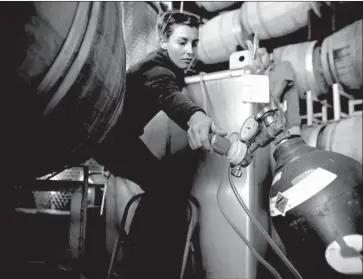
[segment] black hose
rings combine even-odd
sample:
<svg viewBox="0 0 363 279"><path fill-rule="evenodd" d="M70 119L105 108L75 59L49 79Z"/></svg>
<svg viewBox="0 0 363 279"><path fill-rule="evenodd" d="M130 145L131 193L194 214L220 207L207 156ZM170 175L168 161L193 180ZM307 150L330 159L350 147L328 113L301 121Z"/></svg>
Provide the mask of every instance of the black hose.
<svg viewBox="0 0 363 279"><path fill-rule="evenodd" d="M248 240L243 234L232 222L228 217L224 211L221 205L220 198L220 192L221 186L221 182L218 187L217 194L217 203L221 212L226 220L232 228L239 236L244 242L246 245L251 251L259 262L268 270L273 274L276 279L282 279L281 275L265 260L263 258L256 250L251 244Z"/></svg>
<svg viewBox="0 0 363 279"><path fill-rule="evenodd" d="M239 203L249 217L255 224L261 232L271 247L289 269L295 277L295 278L299 279L303 279L302 277L292 264L283 253L264 229L260 224L257 219L253 216L251 212L245 204L240 196L234 183L231 174L231 166L228 171L228 177L230 185Z"/></svg>

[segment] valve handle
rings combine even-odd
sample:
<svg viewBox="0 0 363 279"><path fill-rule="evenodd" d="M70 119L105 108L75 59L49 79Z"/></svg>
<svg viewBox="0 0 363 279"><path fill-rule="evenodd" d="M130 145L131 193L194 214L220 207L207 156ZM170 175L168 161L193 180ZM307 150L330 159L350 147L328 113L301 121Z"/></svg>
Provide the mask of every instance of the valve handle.
<svg viewBox="0 0 363 279"><path fill-rule="evenodd" d="M214 151L218 154L226 157L230 164L234 166L241 164L245 158L248 152L248 148L246 144L239 140L239 136L238 133L234 133L226 137L222 137L215 134L211 134L210 139L211 145Z"/></svg>
<svg viewBox="0 0 363 279"><path fill-rule="evenodd" d="M232 144L232 143L228 138L222 137L216 134L210 134L210 142L212 147L215 152L221 155L226 155L228 152Z"/></svg>

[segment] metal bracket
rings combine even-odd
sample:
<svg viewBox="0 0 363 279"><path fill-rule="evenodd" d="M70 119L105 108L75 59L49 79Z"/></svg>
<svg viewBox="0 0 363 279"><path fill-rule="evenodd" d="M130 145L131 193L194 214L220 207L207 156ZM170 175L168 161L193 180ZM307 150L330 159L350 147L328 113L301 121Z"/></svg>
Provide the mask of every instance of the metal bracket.
<svg viewBox="0 0 363 279"><path fill-rule="evenodd" d="M315 124L323 124L327 123L331 121L338 121L342 118L345 118L351 115L359 114L362 112L355 111L354 107L359 104L362 104L362 100L357 100L353 97L345 92L342 87L339 83L334 83L332 86L333 102L333 106L332 106L334 113L334 119L328 119L328 107L331 107L329 104L321 102L321 112L313 112L313 104L314 100L313 100L311 91L307 91L306 98L306 105L307 111L306 115L301 116L301 119L307 119L307 126L312 126ZM341 111L341 97L344 97L348 99L349 110L348 114Z"/></svg>

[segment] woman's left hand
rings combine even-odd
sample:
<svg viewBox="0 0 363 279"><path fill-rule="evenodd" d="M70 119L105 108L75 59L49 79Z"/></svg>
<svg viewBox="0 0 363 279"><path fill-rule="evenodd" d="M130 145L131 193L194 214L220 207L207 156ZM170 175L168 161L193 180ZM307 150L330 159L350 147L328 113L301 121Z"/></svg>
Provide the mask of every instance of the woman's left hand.
<svg viewBox="0 0 363 279"><path fill-rule="evenodd" d="M204 150L211 151L213 150L210 141L210 133L216 134L220 136L225 136L228 134L215 125L212 119L202 112L198 111L192 115L188 123L189 128L187 133L188 135L188 139L190 147L194 150L196 149L203 148Z"/></svg>

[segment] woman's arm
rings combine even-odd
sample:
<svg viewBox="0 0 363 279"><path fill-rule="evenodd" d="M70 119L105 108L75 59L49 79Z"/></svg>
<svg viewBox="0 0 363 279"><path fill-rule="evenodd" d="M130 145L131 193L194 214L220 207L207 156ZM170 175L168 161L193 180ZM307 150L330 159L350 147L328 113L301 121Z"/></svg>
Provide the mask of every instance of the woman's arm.
<svg viewBox="0 0 363 279"><path fill-rule="evenodd" d="M172 71L164 67L157 66L144 73L146 77L145 85L151 95L150 98L157 103L160 109L164 111L175 123L185 130L188 130L188 122L193 114L198 111L205 113L204 110L192 102L189 98L182 94L182 89L177 83L175 75Z"/></svg>
<svg viewBox="0 0 363 279"><path fill-rule="evenodd" d="M211 151L212 149L209 139L209 133L215 133L221 136L226 136L225 132L216 126L213 122L199 106L195 105L192 101L182 94L180 86L178 86L174 73L166 68L160 67L154 67L153 69L145 73L147 79L146 86L150 89L150 93L162 110L174 121L182 128L187 131L189 144L192 149L197 149L202 147L206 150Z"/></svg>

